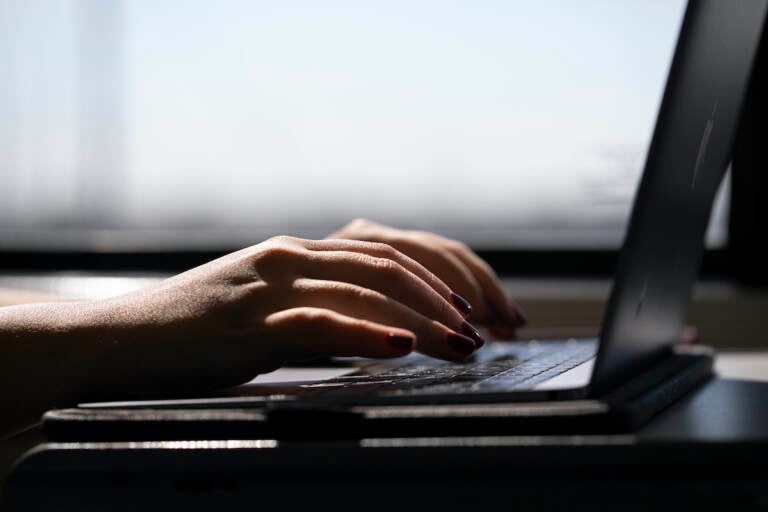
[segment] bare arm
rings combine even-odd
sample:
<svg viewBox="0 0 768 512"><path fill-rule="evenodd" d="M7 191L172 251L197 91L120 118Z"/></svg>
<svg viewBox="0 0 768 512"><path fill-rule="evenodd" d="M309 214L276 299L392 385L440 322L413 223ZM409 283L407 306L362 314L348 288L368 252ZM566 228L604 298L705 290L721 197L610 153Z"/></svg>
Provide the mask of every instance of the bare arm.
<svg viewBox="0 0 768 512"><path fill-rule="evenodd" d="M89 340L81 334L85 320L81 304L61 302L57 303L33 303L0 308L0 402L4 414L0 432L7 435L34 423L46 409L73 404L82 396L88 373L85 360L78 361L79 355L88 351Z"/></svg>
<svg viewBox="0 0 768 512"><path fill-rule="evenodd" d="M106 300L31 304L0 308L0 365L2 406L12 414L4 416L4 433L34 422L44 410L86 400L128 398L148 394L187 393L235 385L292 361L320 355L353 355L383 358L402 356L417 348L425 354L448 360L462 361L478 347L479 336L464 320L464 313L453 306L450 289L420 264L384 244L346 240L317 241L280 237L226 256L142 290Z"/></svg>
<svg viewBox="0 0 768 512"><path fill-rule="evenodd" d="M13 305L33 303L54 302L60 301L65 299L48 293L30 290L26 290L9 288L0 288L0 307Z"/></svg>
<svg viewBox="0 0 768 512"><path fill-rule="evenodd" d="M355 234L352 228L332 239L311 241L281 236L228 255L144 289L110 299L94 301L33 303L0 308L0 404L8 413L0 422L0 433L10 433L36 421L45 410L90 400L158 396L170 393L190 393L235 385L282 366L286 361L307 359L318 355L387 358L404 356L413 350L444 360L462 361L485 343L476 329L465 320L473 312L468 302L421 262L382 242L341 239ZM472 290L480 300L497 303L496 308L507 307L485 296L500 293L496 282ZM508 307L506 329L522 323L513 306ZM498 327L503 320L478 318L478 322ZM467 282L458 279L456 286L467 287ZM369 241L377 236L369 230L366 234ZM477 273L476 282L488 279ZM421 242L433 246L432 239Z"/></svg>

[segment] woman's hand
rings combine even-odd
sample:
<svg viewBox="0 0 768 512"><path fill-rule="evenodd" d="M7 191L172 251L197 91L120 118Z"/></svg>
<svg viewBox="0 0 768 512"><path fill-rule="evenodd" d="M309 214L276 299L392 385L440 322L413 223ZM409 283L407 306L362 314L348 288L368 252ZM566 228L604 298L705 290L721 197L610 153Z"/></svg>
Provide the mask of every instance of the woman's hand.
<svg viewBox="0 0 768 512"><path fill-rule="evenodd" d="M370 241L334 239L315 241L281 236L233 253L139 291L104 300L26 304L0 308L0 380L5 390L26 389L25 400L19 402L15 393L0 394L0 405L15 414L4 423L4 431L35 420L43 410L83 401L198 392L242 383L291 361L322 355L385 358L403 356L414 350L449 361L463 361L485 342L465 318L472 312L468 302L452 290L452 286L478 303L473 314L491 324L486 299L510 327L520 323L520 315L507 303L490 269L464 246L426 233L405 233L369 223L356 222L341 231L338 236L388 240L392 245Z"/></svg>
<svg viewBox="0 0 768 512"><path fill-rule="evenodd" d="M465 318L470 311L469 305L423 265L385 244L365 241L332 239L316 241L287 237L277 237L213 261L138 292L89 304L87 319L80 323L103 337L98 346L109 347L101 365L93 361L92 366L105 366L121 373L155 367L143 377L151 383L165 375L177 382L202 379L213 386L233 385L292 360L302 360L319 355L388 358L403 356L415 349L432 357L453 361L464 360L485 342Z"/></svg>
<svg viewBox="0 0 768 512"><path fill-rule="evenodd" d="M428 232L399 230L364 219L356 219L327 238L334 239L350 239L372 241L386 243L422 264L453 290L468 300L472 307L472 313L468 316L471 322L488 326L491 333L500 337L514 337L515 329L526 324L526 318L524 312L517 304L506 296L493 269L476 255L466 244Z"/></svg>

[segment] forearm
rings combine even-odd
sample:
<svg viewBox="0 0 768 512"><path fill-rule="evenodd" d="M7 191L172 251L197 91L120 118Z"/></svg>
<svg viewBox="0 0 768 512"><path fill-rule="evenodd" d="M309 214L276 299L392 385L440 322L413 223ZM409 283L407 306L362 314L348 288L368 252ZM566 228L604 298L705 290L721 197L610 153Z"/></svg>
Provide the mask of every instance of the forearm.
<svg viewBox="0 0 768 512"><path fill-rule="evenodd" d="M0 423L0 432L7 433L17 430L37 421L42 413L53 408L71 406L79 402L93 400L114 400L204 391L236 384L249 379L255 374L235 370L241 364L230 358L225 337L218 346L197 344L194 332L185 331L172 320L161 321L164 304L154 302L141 294L103 301L28 304L0 308L0 405L5 413Z"/></svg>
<svg viewBox="0 0 768 512"><path fill-rule="evenodd" d="M15 430L37 420L44 410L77 402L85 391L86 369L81 365L83 357L89 351L88 342L81 334L81 314L76 304L63 302L29 304L0 308L0 381L2 385L0 396L4 413L2 432Z"/></svg>
<svg viewBox="0 0 768 512"><path fill-rule="evenodd" d="M106 301L64 302L27 304L0 308L0 404L4 413L0 428L3 433L12 432L36 422L45 410L71 406L79 402L94 400L116 400L154 393L159 395L193 389L198 381L190 367L206 358L182 355L184 351L158 341L163 332L162 328L144 323L123 304Z"/></svg>
<svg viewBox="0 0 768 512"><path fill-rule="evenodd" d="M49 293L32 290L8 288L0 288L0 307L14 305L33 303L55 302L62 301L67 299Z"/></svg>

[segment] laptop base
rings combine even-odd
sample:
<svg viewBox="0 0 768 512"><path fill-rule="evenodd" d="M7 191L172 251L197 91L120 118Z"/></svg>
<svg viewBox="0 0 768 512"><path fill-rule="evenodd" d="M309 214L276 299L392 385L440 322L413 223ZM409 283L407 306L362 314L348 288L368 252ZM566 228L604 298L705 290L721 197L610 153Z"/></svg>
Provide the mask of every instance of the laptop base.
<svg viewBox="0 0 768 512"><path fill-rule="evenodd" d="M535 434L602 434L630 432L640 427L658 413L704 382L712 375L713 359L711 352L701 347L681 347L644 372L601 396L573 399L557 399L558 391L549 391L553 400L538 402L505 402L503 394L497 394L494 401L467 404L422 402L422 404L401 405L381 404L350 405L312 400L255 401L251 398L240 402L229 400L226 407L196 406L188 401L179 404L178 408L77 408L49 411L43 418L43 431L50 441L130 441L210 439L356 439L372 437L400 437Z"/></svg>

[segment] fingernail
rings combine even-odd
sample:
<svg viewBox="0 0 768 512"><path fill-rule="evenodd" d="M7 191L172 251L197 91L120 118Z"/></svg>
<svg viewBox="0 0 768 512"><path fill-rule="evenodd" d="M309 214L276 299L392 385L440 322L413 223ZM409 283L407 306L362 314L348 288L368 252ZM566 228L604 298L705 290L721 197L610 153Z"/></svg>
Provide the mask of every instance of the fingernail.
<svg viewBox="0 0 768 512"><path fill-rule="evenodd" d="M451 346L458 352L465 356L469 355L475 351L476 347L475 342L471 339L458 333L452 332L446 333L446 339Z"/></svg>
<svg viewBox="0 0 768 512"><path fill-rule="evenodd" d="M522 327L528 323L528 319L526 314L519 304L512 302L510 303L515 313L517 320L517 326Z"/></svg>
<svg viewBox="0 0 768 512"><path fill-rule="evenodd" d="M461 313L465 315L469 315L472 311L472 307L470 303L465 299L459 295L454 292L451 292L451 298L454 305Z"/></svg>
<svg viewBox="0 0 768 512"><path fill-rule="evenodd" d="M465 320L461 325L461 329L462 333L471 338L475 342L476 348L482 347L485 343L485 341L480 334L477 329L467 322Z"/></svg>
<svg viewBox="0 0 768 512"><path fill-rule="evenodd" d="M402 350L412 350L414 343L414 339L410 336L391 333L387 334L387 342L392 346L397 349Z"/></svg>

